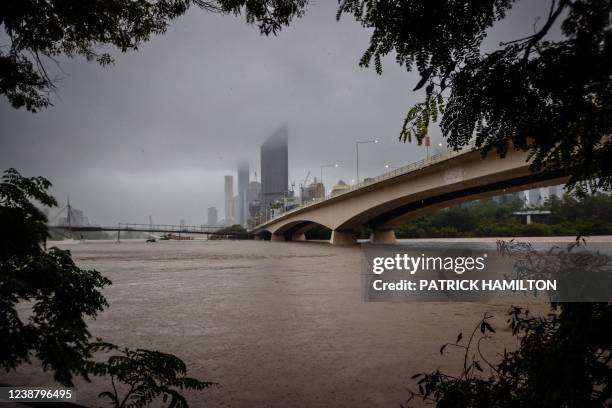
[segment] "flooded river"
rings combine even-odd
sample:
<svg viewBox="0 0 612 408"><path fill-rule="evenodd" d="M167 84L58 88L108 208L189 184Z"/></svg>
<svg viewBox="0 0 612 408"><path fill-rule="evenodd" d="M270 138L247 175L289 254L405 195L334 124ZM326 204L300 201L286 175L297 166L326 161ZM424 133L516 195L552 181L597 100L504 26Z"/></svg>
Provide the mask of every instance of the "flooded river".
<svg viewBox="0 0 612 408"><path fill-rule="evenodd" d="M352 407L397 406L408 396L405 387L411 385L410 376L417 372L442 368L452 373L458 372L461 355L455 351L440 356L439 347L447 341L453 341L459 332L471 330L485 311L493 312L498 333L486 348L493 356L505 346L515 347L505 327L507 307L466 303L363 303L361 287L361 250L359 246L339 247L316 243L277 243L257 241L164 241L147 244L141 241L89 242L59 245L71 250L76 261L82 268L95 268L114 282L104 291L110 305L90 326L92 335L127 347L154 349L176 354L188 364L188 376L219 382L221 387L189 395L192 407L315 407L348 406ZM0 382L23 385L51 385L50 375L38 373L38 367L23 366L13 373L0 373ZM103 384L78 381L78 402L90 406L101 405L96 398ZM485 240L482 245L493 245Z"/></svg>

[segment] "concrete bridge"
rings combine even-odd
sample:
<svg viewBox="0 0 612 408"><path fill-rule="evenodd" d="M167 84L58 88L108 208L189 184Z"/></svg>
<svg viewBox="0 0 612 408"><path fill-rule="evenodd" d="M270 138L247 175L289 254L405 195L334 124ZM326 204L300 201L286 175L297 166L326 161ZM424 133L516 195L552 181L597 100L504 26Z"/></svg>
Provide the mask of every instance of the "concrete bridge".
<svg viewBox="0 0 612 408"><path fill-rule="evenodd" d="M530 171L527 152L512 150L503 158L492 152L483 158L479 150L469 147L459 152L446 152L392 171L352 187L341 194L316 201L284 213L273 219L256 227L252 231L257 239L270 239L274 241L304 241L306 231L321 225L332 230L330 244L343 245L357 243L354 231L358 226L367 226L372 229L371 242L393 243L395 239L393 228L411 219L417 218L440 209L465 202L538 187L557 185L566 182L568 177L561 172L549 173L534 173Z"/></svg>

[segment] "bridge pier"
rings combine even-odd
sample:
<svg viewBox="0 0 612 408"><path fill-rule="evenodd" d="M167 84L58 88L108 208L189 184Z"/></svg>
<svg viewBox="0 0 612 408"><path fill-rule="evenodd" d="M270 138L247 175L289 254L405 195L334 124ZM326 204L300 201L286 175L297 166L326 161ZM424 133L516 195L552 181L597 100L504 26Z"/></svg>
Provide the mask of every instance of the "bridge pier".
<svg viewBox="0 0 612 408"><path fill-rule="evenodd" d="M254 240L264 240L264 237L261 235L254 235Z"/></svg>
<svg viewBox="0 0 612 408"><path fill-rule="evenodd" d="M391 244L396 243L396 238L395 233L393 229L373 229L369 240L373 243L380 243Z"/></svg>
<svg viewBox="0 0 612 408"><path fill-rule="evenodd" d="M345 231L333 230L331 235L330 244L335 245L353 245L357 243L355 235L352 231Z"/></svg>
<svg viewBox="0 0 612 408"><path fill-rule="evenodd" d="M282 234L272 234L271 237L271 241L274 242L281 242L285 241L285 236Z"/></svg>
<svg viewBox="0 0 612 408"><path fill-rule="evenodd" d="M293 234L291 240L294 241L306 241L306 237L304 232L298 232Z"/></svg>

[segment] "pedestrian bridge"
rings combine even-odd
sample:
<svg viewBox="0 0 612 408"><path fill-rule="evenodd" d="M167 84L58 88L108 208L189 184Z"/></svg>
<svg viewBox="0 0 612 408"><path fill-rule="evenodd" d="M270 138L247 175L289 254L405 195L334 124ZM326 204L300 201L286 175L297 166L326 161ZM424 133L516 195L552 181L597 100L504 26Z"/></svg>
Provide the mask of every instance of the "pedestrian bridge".
<svg viewBox="0 0 612 408"><path fill-rule="evenodd" d="M291 210L255 227L252 231L257 239L270 239L274 241L303 241L307 231L318 226L324 226L332 230L330 244L343 245L356 243L354 231L357 227L366 226L372 228L371 242L395 242L394 227L437 210L465 202L533 188L556 185L566 182L568 177L561 172L533 173L529 168L528 153L511 149L503 159L493 152L483 157L479 149L468 147L463 150L442 153L384 174L354 186L338 195L324 198Z"/></svg>

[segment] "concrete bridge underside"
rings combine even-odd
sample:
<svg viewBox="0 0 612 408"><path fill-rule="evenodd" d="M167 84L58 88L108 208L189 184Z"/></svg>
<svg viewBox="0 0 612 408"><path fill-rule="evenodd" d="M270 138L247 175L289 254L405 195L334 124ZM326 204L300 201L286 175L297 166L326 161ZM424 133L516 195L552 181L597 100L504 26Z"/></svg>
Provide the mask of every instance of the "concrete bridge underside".
<svg viewBox="0 0 612 408"><path fill-rule="evenodd" d="M480 151L474 150L424 167L420 169L388 178L364 187L285 214L257 227L253 231L258 239L268 236L274 241L303 241L307 231L321 225L332 230L331 243L337 245L356 244L354 230L364 224L372 229L371 241L376 242L395 242L393 227L443 208L469 201L527 189L562 184L568 177L560 172L535 174L530 171L526 152L511 150L503 159L492 153L483 158Z"/></svg>

